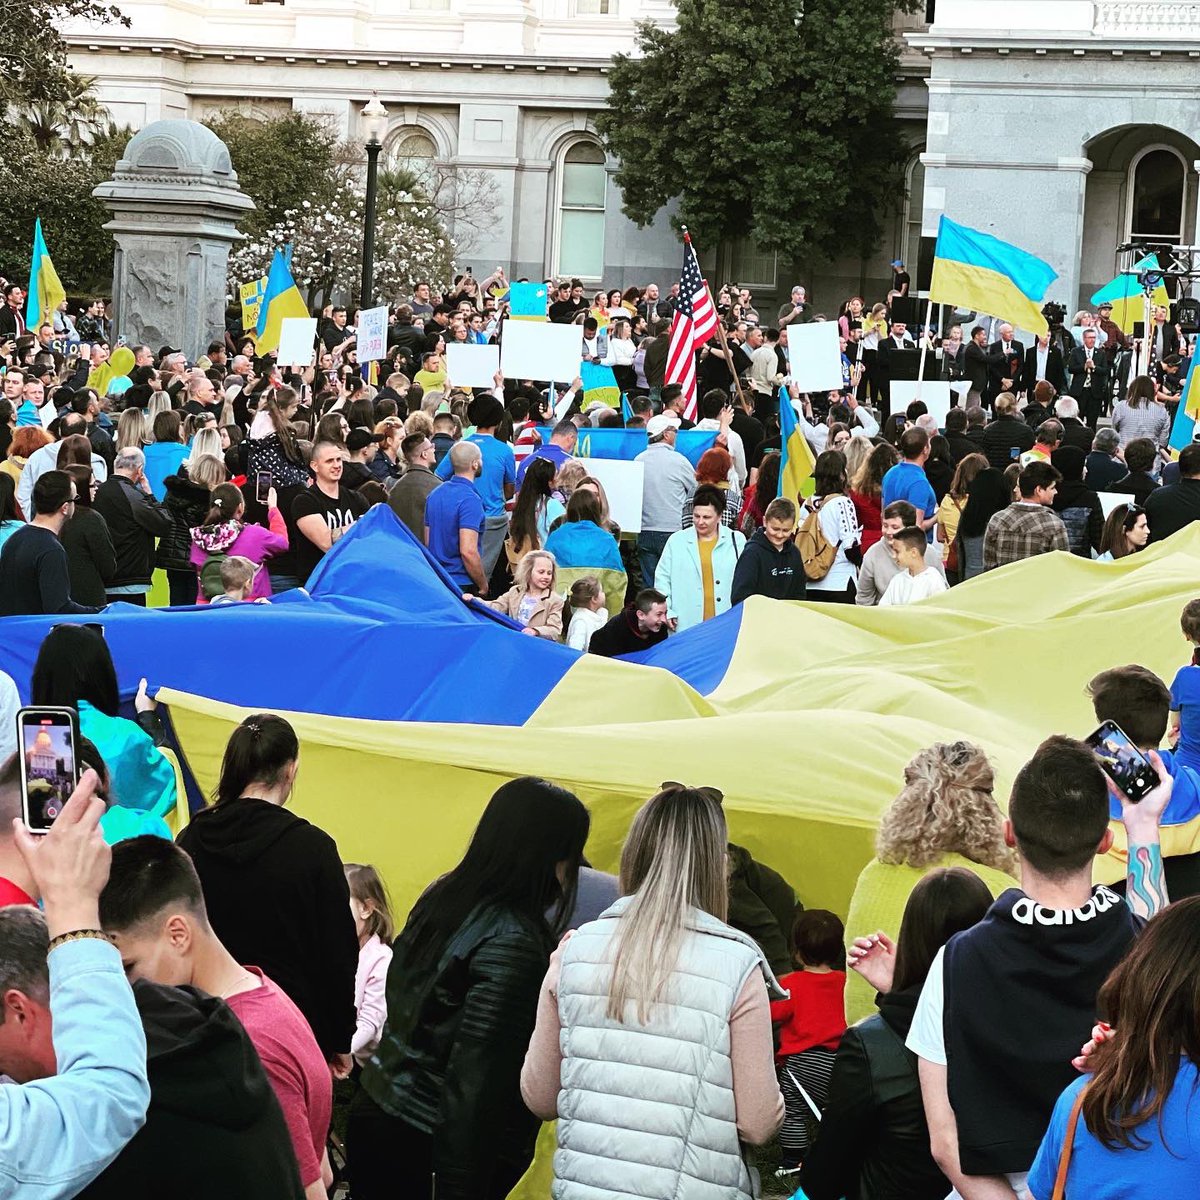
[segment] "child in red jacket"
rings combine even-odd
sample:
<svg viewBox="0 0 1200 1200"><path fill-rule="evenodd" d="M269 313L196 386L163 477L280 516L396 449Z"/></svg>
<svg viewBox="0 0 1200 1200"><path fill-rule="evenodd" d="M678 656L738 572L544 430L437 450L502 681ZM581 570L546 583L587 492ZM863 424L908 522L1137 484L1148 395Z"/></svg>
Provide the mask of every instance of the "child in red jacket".
<svg viewBox="0 0 1200 1200"><path fill-rule="evenodd" d="M844 925L833 912L813 909L798 913L792 928L792 958L798 969L780 979L790 998L771 1003L771 1020L779 1026L779 1048L776 1056L778 1076L787 1114L778 1136L784 1161L778 1173L783 1177L798 1171L804 1154L817 1136L819 1114L826 1106L836 1049L847 1026L844 1017Z"/></svg>

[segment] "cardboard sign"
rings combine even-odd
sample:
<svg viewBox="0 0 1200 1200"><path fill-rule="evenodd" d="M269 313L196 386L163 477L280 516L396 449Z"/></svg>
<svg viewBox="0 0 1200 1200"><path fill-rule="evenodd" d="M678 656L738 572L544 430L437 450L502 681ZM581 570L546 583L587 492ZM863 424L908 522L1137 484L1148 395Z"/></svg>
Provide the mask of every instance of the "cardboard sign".
<svg viewBox="0 0 1200 1200"><path fill-rule="evenodd" d="M314 346L317 329L317 319L292 317L282 319L277 361L279 366L306 367L314 363Z"/></svg>
<svg viewBox="0 0 1200 1200"><path fill-rule="evenodd" d="M841 389L843 385L839 328L835 321L788 326L788 354L791 376L802 392L817 393Z"/></svg>
<svg viewBox="0 0 1200 1200"><path fill-rule="evenodd" d="M502 333L500 367L507 379L570 383L578 376L581 358L582 334L580 326L516 321L505 321Z"/></svg>
<svg viewBox="0 0 1200 1200"><path fill-rule="evenodd" d="M388 324L388 310L385 305L360 312L356 335L357 355L359 363L383 360L386 354L386 344Z"/></svg>
<svg viewBox="0 0 1200 1200"><path fill-rule="evenodd" d="M454 385L464 387L481 387L490 389L494 387L494 375L500 368L500 347L495 345L482 345L450 342L446 348L446 365L448 378Z"/></svg>
<svg viewBox="0 0 1200 1200"><path fill-rule="evenodd" d="M239 288L239 297L242 315L242 329L256 329L262 301L265 294L267 280L265 276L257 280L242 284Z"/></svg>

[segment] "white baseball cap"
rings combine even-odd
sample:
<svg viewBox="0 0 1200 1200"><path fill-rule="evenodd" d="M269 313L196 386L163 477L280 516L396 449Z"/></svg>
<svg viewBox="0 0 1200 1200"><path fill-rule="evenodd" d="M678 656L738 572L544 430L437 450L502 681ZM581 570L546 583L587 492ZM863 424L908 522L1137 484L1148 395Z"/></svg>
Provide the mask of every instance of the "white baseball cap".
<svg viewBox="0 0 1200 1200"><path fill-rule="evenodd" d="M650 438L661 437L669 428L678 428L681 423L679 418L674 412L666 412L651 418L646 425L647 433Z"/></svg>

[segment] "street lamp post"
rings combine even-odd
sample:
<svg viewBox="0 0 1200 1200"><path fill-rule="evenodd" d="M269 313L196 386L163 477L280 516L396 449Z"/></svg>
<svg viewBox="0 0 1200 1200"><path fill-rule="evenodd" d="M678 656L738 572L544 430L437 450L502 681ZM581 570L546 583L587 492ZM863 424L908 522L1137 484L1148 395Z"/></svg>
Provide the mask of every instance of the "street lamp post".
<svg viewBox="0 0 1200 1200"><path fill-rule="evenodd" d="M367 139L365 145L367 157L367 174L364 213L364 225L361 286L359 303L362 308L372 307L374 297L374 257L378 160L382 145L381 139L386 127L388 112L374 93L362 114L366 124Z"/></svg>

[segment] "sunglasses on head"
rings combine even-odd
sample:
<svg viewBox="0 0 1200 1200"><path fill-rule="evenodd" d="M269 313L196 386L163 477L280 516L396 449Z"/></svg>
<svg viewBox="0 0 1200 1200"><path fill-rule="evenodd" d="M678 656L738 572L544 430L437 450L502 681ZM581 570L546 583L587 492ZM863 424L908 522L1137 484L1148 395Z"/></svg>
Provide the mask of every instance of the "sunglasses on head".
<svg viewBox="0 0 1200 1200"><path fill-rule="evenodd" d="M709 786L693 787L676 781L665 781L660 786L660 793L670 793L680 791L693 791L713 801L719 805L723 803L723 793L720 789Z"/></svg>

